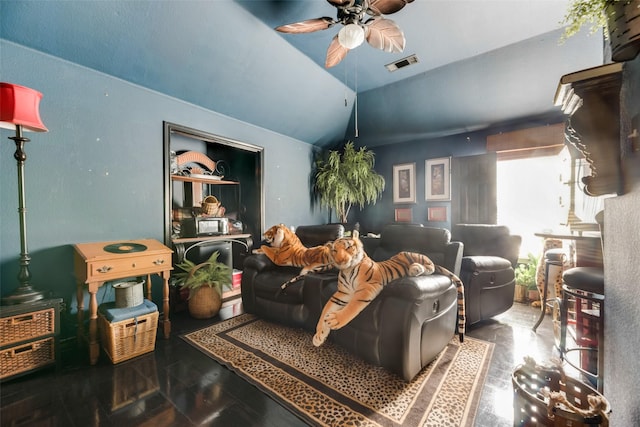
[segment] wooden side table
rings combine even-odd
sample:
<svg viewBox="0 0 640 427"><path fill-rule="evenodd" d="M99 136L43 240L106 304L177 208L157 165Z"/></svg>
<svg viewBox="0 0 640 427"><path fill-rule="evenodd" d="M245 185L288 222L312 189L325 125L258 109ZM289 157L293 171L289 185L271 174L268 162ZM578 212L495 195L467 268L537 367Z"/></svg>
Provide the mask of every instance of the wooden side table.
<svg viewBox="0 0 640 427"><path fill-rule="evenodd" d="M75 244L74 267L77 281L78 335L79 342L83 337L84 285L87 284L90 297L89 308L90 317L89 324L89 349L90 361L92 365L96 363L99 356L100 349L97 337L97 290L107 281L147 275L147 299L151 300L151 274L157 274L163 278L163 314L160 322L165 338L169 338L171 327L169 317L169 276L172 269L172 250L155 240L151 239L138 240L86 243Z"/></svg>

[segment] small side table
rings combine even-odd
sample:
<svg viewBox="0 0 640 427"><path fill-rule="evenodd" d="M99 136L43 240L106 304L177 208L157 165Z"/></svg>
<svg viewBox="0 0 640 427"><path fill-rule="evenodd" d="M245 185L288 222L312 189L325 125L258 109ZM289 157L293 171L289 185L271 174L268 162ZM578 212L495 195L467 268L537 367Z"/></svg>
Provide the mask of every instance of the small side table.
<svg viewBox="0 0 640 427"><path fill-rule="evenodd" d="M60 313L63 304L61 298L44 299L33 302L13 305L0 306L0 380L8 379L59 363L60 357L59 351Z"/></svg>
<svg viewBox="0 0 640 427"><path fill-rule="evenodd" d="M83 326L84 306L84 285L87 284L90 297L89 308L90 317L89 324L89 346L90 364L95 364L99 356L99 345L97 335L98 304L96 295L97 291L105 282L130 277L147 276L147 299L151 300L151 274L157 274L163 278L163 312L161 322L164 338L169 338L171 327L169 316L169 276L172 269L172 255L173 251L156 240L150 239L139 240L85 243L74 245L75 251L74 263L77 282L78 328L78 336L79 342L84 336Z"/></svg>

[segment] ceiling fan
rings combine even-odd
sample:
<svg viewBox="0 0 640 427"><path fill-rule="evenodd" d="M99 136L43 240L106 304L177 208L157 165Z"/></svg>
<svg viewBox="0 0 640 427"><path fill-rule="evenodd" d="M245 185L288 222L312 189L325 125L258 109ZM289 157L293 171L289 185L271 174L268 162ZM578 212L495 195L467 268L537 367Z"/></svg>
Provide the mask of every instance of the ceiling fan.
<svg viewBox="0 0 640 427"><path fill-rule="evenodd" d="M280 32L297 34L313 32L328 29L339 23L345 25L333 39L328 49L325 64L326 69L332 67L341 62L350 50L360 45L366 39L369 44L375 48L391 53L404 51L406 39L403 32L395 22L382 16L394 13L402 9L407 4L415 0L326 0L337 9L337 19L326 17L311 19L280 26L275 29ZM364 21L366 15L371 17Z"/></svg>

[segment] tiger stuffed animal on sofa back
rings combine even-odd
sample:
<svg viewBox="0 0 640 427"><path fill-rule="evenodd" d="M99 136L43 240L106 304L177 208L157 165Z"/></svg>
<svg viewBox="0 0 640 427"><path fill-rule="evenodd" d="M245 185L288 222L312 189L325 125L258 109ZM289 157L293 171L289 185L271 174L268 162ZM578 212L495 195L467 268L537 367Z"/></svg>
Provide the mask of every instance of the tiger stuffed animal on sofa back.
<svg viewBox="0 0 640 427"><path fill-rule="evenodd" d="M458 295L458 331L461 342L463 338L465 325L464 302L464 288L461 280L455 275L446 269L436 265L425 255L411 252L401 252L384 261L376 262L369 258L365 252L357 231L353 231L353 236L341 238L327 244L330 249L329 257L332 264L339 270L337 290L325 305L316 327L316 333L313 338L313 345L318 346L323 344L332 329L338 329L347 324L372 302L386 284L400 277L426 275L436 272L447 276L456 284Z"/></svg>
<svg viewBox="0 0 640 427"><path fill-rule="evenodd" d="M320 268L324 268L330 264L329 259L329 249L326 245L309 248L304 246L296 234L283 224L271 226L264 234L265 241L271 246L262 245L256 253L263 253L275 264L281 266L293 266L302 268L300 274L304 275L310 271L315 271Z"/></svg>

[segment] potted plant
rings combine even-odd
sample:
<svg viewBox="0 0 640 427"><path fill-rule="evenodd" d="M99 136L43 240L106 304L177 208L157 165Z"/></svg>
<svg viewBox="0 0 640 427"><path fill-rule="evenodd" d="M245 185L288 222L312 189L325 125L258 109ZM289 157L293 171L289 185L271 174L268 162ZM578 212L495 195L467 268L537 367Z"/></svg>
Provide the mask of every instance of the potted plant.
<svg viewBox="0 0 640 427"><path fill-rule="evenodd" d="M374 171L374 153L365 147L356 150L352 141L348 141L344 147L343 151L330 151L327 159L316 159L315 189L320 198L320 204L328 207L335 212L340 222L347 223L350 210L353 205L358 205L362 208L366 204L375 203L382 193L385 186L385 181L383 176Z"/></svg>
<svg viewBox="0 0 640 427"><path fill-rule="evenodd" d="M612 61L625 61L633 59L640 50L640 0L572 0L569 4L566 14L562 23L566 27L562 37L563 40L577 33L583 26L591 25L590 30L593 34L602 27L605 36L611 44Z"/></svg>
<svg viewBox="0 0 640 427"><path fill-rule="evenodd" d="M222 293L224 288L231 289L232 277L232 269L227 265L218 261L219 254L216 250L207 261L200 264L196 264L188 259L186 259L175 266L182 271L175 273L176 282L182 289L189 289L188 304L189 313L194 317L200 319L210 318L214 316L219 312L222 302Z"/></svg>
<svg viewBox="0 0 640 427"><path fill-rule="evenodd" d="M530 300L538 300L540 295L536 296L538 292L536 280L536 274L538 262L538 257L530 253L527 255L527 261L519 264L515 271L516 287L516 301L525 302L527 298Z"/></svg>

